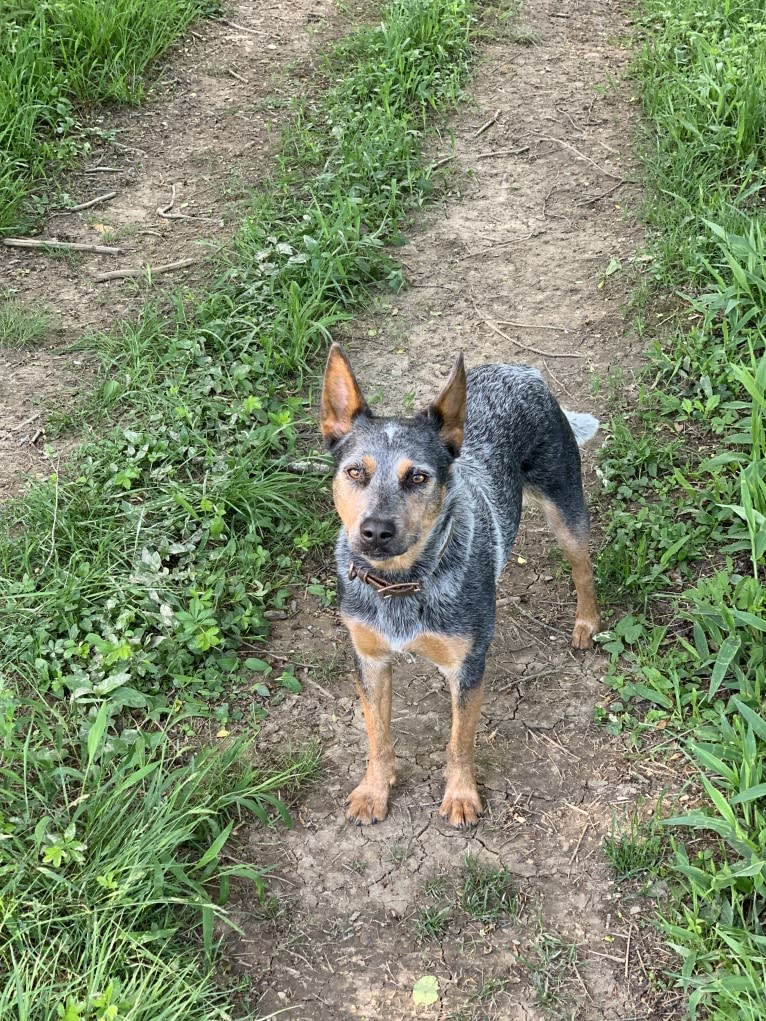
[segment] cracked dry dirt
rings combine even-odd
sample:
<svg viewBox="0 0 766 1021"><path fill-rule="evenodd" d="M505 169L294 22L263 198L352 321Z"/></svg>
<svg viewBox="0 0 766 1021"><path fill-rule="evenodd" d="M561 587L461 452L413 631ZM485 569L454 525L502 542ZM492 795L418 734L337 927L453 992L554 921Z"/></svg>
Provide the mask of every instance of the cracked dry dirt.
<svg viewBox="0 0 766 1021"><path fill-rule="evenodd" d="M271 710L257 741L264 752L319 736L323 753L322 778L297 802L292 831L240 830L244 858L271 867L272 911L266 911L247 890L237 889L233 914L242 932L226 935L225 958L233 971L252 979L252 1005L262 1017L285 1008L293 1021L432 1018L614 1021L657 1017L647 979L652 966L636 924L647 902L620 896L601 850L603 836L642 799L657 794L654 776L592 722L605 663L599 652L575 655L567 644L574 612L573 587L541 518L527 511L514 555L498 587L499 615L477 745L479 784L487 812L474 832L454 832L439 819L443 757L449 730L449 697L439 676L422 662L399 661L395 671L394 724L399 777L385 823L360 830L344 822L342 803L365 767L365 731L353 687L350 644L334 613L306 600L273 633L268 650L277 663L320 664L302 672L306 690ZM460 348L471 366L486 361L520 361L539 366L564 405L610 417L605 380L614 366L629 370L639 359L638 342L626 331L621 273L605 277L608 265L626 267L642 239L623 211L633 202L627 153L636 116L628 91L621 7L606 0L529 0L519 20L487 44L468 100L451 124L455 145L447 196L400 253L410 287L349 327L343 339L368 397L389 412L423 404L436 392ZM269 149L267 129L311 67L317 24L325 37L344 29L343 17L325 0L275 0L257 11L245 2L226 10L230 23L199 27L169 64L165 93L119 122L118 145L94 153L93 164L118 165L120 200L94 217L76 213L48 223L48 236L93 241L96 222L116 227L130 265L196 255L200 238L224 243L237 216L236 198L264 176ZM87 327L105 325L138 309L143 297L132 284L95 285L90 273L113 267L95 256L77 262L35 258L1 250L4 283L23 299L48 301L57 327L50 348L6 360L0 387L0 484L13 489L18 474L41 464L31 436L40 399L64 399L82 369L63 346ZM454 905L468 855L511 874L521 902L519 917L478 923ZM437 976L440 999L428 1008L413 1004L412 985L424 973ZM437 939L418 940L418 921L426 910L443 910L446 924ZM177 209L193 219L170 221L157 216L172 183L177 185ZM583 455L591 504L598 489L591 450ZM449 132L434 158L453 156ZM77 202L94 191L80 187Z"/></svg>

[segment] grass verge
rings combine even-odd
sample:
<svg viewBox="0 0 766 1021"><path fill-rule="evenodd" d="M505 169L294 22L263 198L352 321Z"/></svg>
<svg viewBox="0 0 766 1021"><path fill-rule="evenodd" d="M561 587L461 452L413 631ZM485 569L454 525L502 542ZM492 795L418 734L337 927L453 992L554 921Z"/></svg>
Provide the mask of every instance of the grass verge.
<svg viewBox="0 0 766 1021"><path fill-rule="evenodd" d="M88 134L81 121L83 104L138 101L144 89L147 65L165 51L195 18L213 13L216 5L209 0L119 0L110 4L99 0L73 0L63 3L39 4L25 0L1 0L2 41L0 48L0 234L18 225L19 208L45 174L47 164L67 162L88 146Z"/></svg>
<svg viewBox="0 0 766 1021"><path fill-rule="evenodd" d="M7 978L0 995L4 1018L226 1018L231 1012L209 976L215 922L233 878L258 879L255 867L223 865L234 814L246 811L267 824L278 811L276 793L310 773L314 759L303 755L278 772L237 771L246 751L238 745L200 758L178 747L192 714L215 700L221 725L242 714L222 698L253 703L271 696L260 678L265 663L241 656L243 643L265 637L267 611L281 606L308 550L328 537L330 528L317 513L317 491L286 468L307 434L306 393L314 379L308 365L327 339L332 325L348 317L371 285L398 286L402 278L384 247L397 242L407 211L427 200L433 181L420 153L429 118L456 101L470 58L471 7L462 0L410 0L390 5L380 26L343 42L330 59L337 84L315 105L305 104L284 140L280 172L256 202L210 294L176 293L168 310L148 304L138 321L92 341L102 362L101 384L67 423L98 425L64 466L49 449L50 476L5 508L0 534L0 724L0 768L11 797L0 818L0 966ZM286 690L300 690L296 678L282 677Z"/></svg>
<svg viewBox="0 0 766 1021"><path fill-rule="evenodd" d="M691 809L665 821L672 837L665 866L676 894L661 924L681 964L671 979L688 995L688 1016L751 1021L764 1018L766 883L766 715L763 710L766 681L766 239L763 216L766 90L766 26L762 4L749 0L723 5L710 0L642 0L638 16L640 48L635 65L649 122L645 148L655 283L660 291L680 287L678 327L653 345L637 415L629 425L615 422L602 461L612 514L600 569L602 583L617 599L633 603L633 613L619 621L605 645L613 660L608 681L616 694L605 715L611 728L631 727L649 746L672 735L681 743L692 773Z"/></svg>

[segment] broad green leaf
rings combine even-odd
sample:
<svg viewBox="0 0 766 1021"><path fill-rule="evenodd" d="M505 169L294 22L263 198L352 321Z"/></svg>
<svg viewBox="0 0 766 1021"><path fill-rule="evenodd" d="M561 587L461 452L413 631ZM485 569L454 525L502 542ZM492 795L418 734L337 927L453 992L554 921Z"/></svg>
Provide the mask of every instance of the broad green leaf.
<svg viewBox="0 0 766 1021"><path fill-rule="evenodd" d="M713 669L708 693L708 697L711 701L721 685L731 663L741 647L741 639L737 636L729 636L724 641L719 650Z"/></svg>
<svg viewBox="0 0 766 1021"><path fill-rule="evenodd" d="M734 796L731 800L731 805L747 803L762 798L766 798L766 783L761 783L748 788Z"/></svg>
<svg viewBox="0 0 766 1021"><path fill-rule="evenodd" d="M756 735L766 742L766 720L735 696L732 701L739 712L752 728Z"/></svg>
<svg viewBox="0 0 766 1021"><path fill-rule="evenodd" d="M430 975L426 975L417 980L413 988L412 997L416 1005L429 1005L435 1003L439 997L437 976Z"/></svg>

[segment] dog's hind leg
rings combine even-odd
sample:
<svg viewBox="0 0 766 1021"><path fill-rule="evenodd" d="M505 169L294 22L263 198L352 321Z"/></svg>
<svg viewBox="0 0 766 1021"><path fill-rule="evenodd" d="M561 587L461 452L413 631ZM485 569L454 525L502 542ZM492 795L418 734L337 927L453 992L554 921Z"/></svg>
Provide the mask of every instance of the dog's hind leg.
<svg viewBox="0 0 766 1021"><path fill-rule="evenodd" d="M577 598L575 623L572 635L572 645L580 650L592 647L592 638L600 629L600 614L596 595L592 563L589 548L589 518L582 485L581 464L577 442L563 411L556 407L544 435L544 440L529 453L522 465L522 479L525 493L542 507L549 526L572 569Z"/></svg>
<svg viewBox="0 0 766 1021"><path fill-rule="evenodd" d="M577 600L574 629L572 635L572 646L578 649L586 649L592 647L592 638L600 629L600 614L597 600L592 562L589 550L589 528L587 511L580 491L579 501L569 491L565 507L569 512L567 519L560 503L544 496L539 500L547 521L565 557L571 565ZM575 508L579 509L579 514L572 514Z"/></svg>

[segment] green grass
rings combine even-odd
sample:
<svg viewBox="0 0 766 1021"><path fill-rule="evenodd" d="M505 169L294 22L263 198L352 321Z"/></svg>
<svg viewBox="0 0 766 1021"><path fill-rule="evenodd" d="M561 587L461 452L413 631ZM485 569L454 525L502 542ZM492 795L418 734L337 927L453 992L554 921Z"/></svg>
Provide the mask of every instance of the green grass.
<svg viewBox="0 0 766 1021"><path fill-rule="evenodd" d="M18 226L34 212L29 193L40 184L50 163L67 162L88 147L88 136L82 124L85 103L136 102L143 95L148 65L165 51L196 17L214 12L215 5L208 0L118 0L112 4L99 0L69 0L53 4L39 4L25 0L0 0L0 23L4 29L0 51L0 234ZM19 207L26 202L28 208L22 214Z"/></svg>
<svg viewBox="0 0 766 1021"><path fill-rule="evenodd" d="M258 870L243 864L225 864L221 855L236 822L249 815L267 825L287 814L276 793L283 794L315 773L317 749L309 749L278 767L260 771L251 764L252 752L241 739L221 749L196 751L172 748L159 728L140 732L125 751L124 739L108 732L109 714L105 705L94 715L84 739L81 720L63 710L18 698L3 687L0 691L0 770L4 794L0 820L0 898L0 968L7 979L0 988L0 1014L5 1018L47 1018L59 1008L69 1021L106 1016L140 1018L205 1018L225 1016L221 994L211 974L215 918L222 918L232 882L250 880L260 894L265 888ZM180 947L197 930L191 954ZM113 1003L119 1013L106 1013Z"/></svg>
<svg viewBox="0 0 766 1021"><path fill-rule="evenodd" d="M466 857L464 880L458 896L459 907L468 915L483 922L491 922L504 916L517 917L520 909L519 897L509 872L504 868L492 867L481 862L475 857L470 855Z"/></svg>
<svg viewBox="0 0 766 1021"><path fill-rule="evenodd" d="M49 422L49 432L78 429L82 443L64 465L48 450L49 475L4 507L0 535L0 775L9 799L0 806L0 1014L10 1019L92 1021L104 1017L209 1019L231 1017L233 1008L212 977L217 919L223 921L231 882L255 883L250 899L262 890L257 866L231 866L233 821L248 815L266 826L283 816L284 797L316 768L312 749L281 766L251 763L252 752L240 742L200 754L194 714L213 714L223 738L232 723L255 729L268 703L302 688L289 669L267 683L268 662L241 652L267 636L267 611L282 607L309 551L326 543L332 531L324 482L290 474L289 461L316 443L310 411L316 384L316 363L334 327L366 300L370 287L399 287L402 275L385 248L400 241L409 211L427 201L434 186L421 150L430 119L456 102L471 59L471 8L461 0L408 0L387 7L381 25L344 42L330 58L334 87L316 103L302 105L285 137L278 171L267 190L257 196L228 257L212 269L209 293L177 292L110 334L82 341L100 365L97 386L78 408ZM264 915L276 910L266 894Z"/></svg>
<svg viewBox="0 0 766 1021"><path fill-rule="evenodd" d="M606 851L620 873L657 868L656 849L672 893L661 925L680 962L672 980L687 993L689 1018L763 1020L766 956L762 922L766 913L766 718L763 711L766 688L766 237L763 214L766 96L766 24L762 4L745 0L723 5L710 0L644 0L637 15L640 46L635 68L648 118L644 150L649 200L647 206L655 293L680 287L684 294L675 329L654 341L635 416L614 422L602 465L609 516L600 582L612 601L633 611L617 622L604 645L612 661L607 681L615 696L601 716L613 730L630 729L636 741L675 738L697 771L692 809L665 820L670 838L664 847L628 836L607 843Z"/></svg>
<svg viewBox="0 0 766 1021"><path fill-rule="evenodd" d="M50 315L41 309L26 308L20 301L8 298L0 301L0 349L22 349L35 347L42 343L48 335L50 324Z"/></svg>

